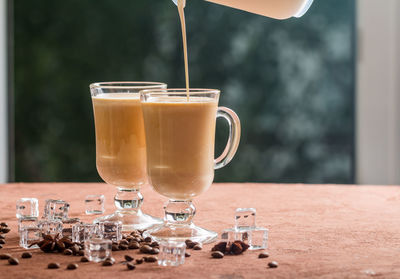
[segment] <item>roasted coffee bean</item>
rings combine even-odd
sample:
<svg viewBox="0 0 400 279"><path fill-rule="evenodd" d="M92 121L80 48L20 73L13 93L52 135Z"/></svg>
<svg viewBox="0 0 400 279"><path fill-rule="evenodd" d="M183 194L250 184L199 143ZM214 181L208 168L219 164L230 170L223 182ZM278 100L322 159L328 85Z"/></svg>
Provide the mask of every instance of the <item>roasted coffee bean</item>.
<svg viewBox="0 0 400 279"><path fill-rule="evenodd" d="M189 240L190 241L186 240L185 242L188 249L191 249L198 244L197 242L193 242Z"/></svg>
<svg viewBox="0 0 400 279"><path fill-rule="evenodd" d="M263 252L259 254L258 257L259 258L268 258L269 256L270 255L266 252Z"/></svg>
<svg viewBox="0 0 400 279"><path fill-rule="evenodd" d="M155 256L147 256L149 257L144 257L145 262L150 262L148 263L155 262L159 259Z"/></svg>
<svg viewBox="0 0 400 279"><path fill-rule="evenodd" d="M218 251L213 251L215 252L212 252L211 256L214 258L220 259L224 257L224 254L222 252Z"/></svg>
<svg viewBox="0 0 400 279"><path fill-rule="evenodd" d="M60 268L60 264L55 262L50 263L48 265L48 269L56 269Z"/></svg>
<svg viewBox="0 0 400 279"><path fill-rule="evenodd" d="M84 250L80 250L78 253L79 256L84 256Z"/></svg>
<svg viewBox="0 0 400 279"><path fill-rule="evenodd" d="M129 242L126 240L124 239L120 241L119 244L119 245L123 244L124 245L129 245Z"/></svg>
<svg viewBox="0 0 400 279"><path fill-rule="evenodd" d="M127 262L127 269L130 270L134 270L136 267L134 264L129 262L128 264Z"/></svg>
<svg viewBox="0 0 400 279"><path fill-rule="evenodd" d="M141 259L137 259L135 260L136 264L141 264L145 261L144 260L142 257Z"/></svg>
<svg viewBox="0 0 400 279"><path fill-rule="evenodd" d="M2 232L6 234L6 233L10 232L10 228L6 227L3 227Z"/></svg>
<svg viewBox="0 0 400 279"><path fill-rule="evenodd" d="M144 245L140 247L140 252L144 253L148 254L146 253L151 253L151 252L153 248L148 245Z"/></svg>
<svg viewBox="0 0 400 279"><path fill-rule="evenodd" d="M154 248L155 247L159 248L157 247L159 247L159 243L157 242L153 242L149 245Z"/></svg>
<svg viewBox="0 0 400 279"><path fill-rule="evenodd" d="M11 255L6 253L7 254L0 254L0 260L5 260L11 258Z"/></svg>
<svg viewBox="0 0 400 279"><path fill-rule="evenodd" d="M118 251L119 250L119 246L115 244L113 244L112 247L112 251Z"/></svg>
<svg viewBox="0 0 400 279"><path fill-rule="evenodd" d="M0 235L0 239L5 239L5 236L1 234Z"/></svg>
<svg viewBox="0 0 400 279"><path fill-rule="evenodd" d="M278 263L275 261L270 262L268 264L269 268L277 268L278 267Z"/></svg>
<svg viewBox="0 0 400 279"><path fill-rule="evenodd" d="M105 259L109 261L110 261L114 264L115 263L115 259L112 257L110 256Z"/></svg>
<svg viewBox="0 0 400 279"><path fill-rule="evenodd" d="M77 255L78 254L80 249L78 245L76 244L73 245L73 246L69 248L73 253L75 255Z"/></svg>
<svg viewBox="0 0 400 279"><path fill-rule="evenodd" d="M80 261L83 262L89 262L89 260L86 256L82 256L84 257L81 257Z"/></svg>
<svg viewBox="0 0 400 279"><path fill-rule="evenodd" d="M13 257L10 257L8 260L9 264L12 265L18 265L19 263L18 259Z"/></svg>
<svg viewBox="0 0 400 279"><path fill-rule="evenodd" d="M250 246L244 242L242 241L237 241L239 240L233 242L235 243L239 243L241 246L243 250L244 253Z"/></svg>
<svg viewBox="0 0 400 279"><path fill-rule="evenodd" d="M240 243L235 242L231 244L230 248L230 252L235 255L238 255L242 253L243 251L243 249Z"/></svg>
<svg viewBox="0 0 400 279"><path fill-rule="evenodd" d="M21 258L32 258L32 253L28 252L23 252L21 256Z"/></svg>
<svg viewBox="0 0 400 279"><path fill-rule="evenodd" d="M190 257L192 255L188 252L185 252L185 257Z"/></svg>
<svg viewBox="0 0 400 279"><path fill-rule="evenodd" d="M152 238L151 237L147 237L143 239L145 240L143 241L148 242L152 242Z"/></svg>
<svg viewBox="0 0 400 279"><path fill-rule="evenodd" d="M8 227L8 224L4 222L1 222L0 225L2 227Z"/></svg>
<svg viewBox="0 0 400 279"><path fill-rule="evenodd" d="M219 251L223 253L225 253L227 249L227 242L220 242L215 245L214 246L211 251Z"/></svg>
<svg viewBox="0 0 400 279"><path fill-rule="evenodd" d="M195 244L197 245L193 246L193 250L202 250L202 245L200 244Z"/></svg>
<svg viewBox="0 0 400 279"><path fill-rule="evenodd" d="M135 241L131 242L128 246L129 249L139 249L140 247L139 243Z"/></svg>
<svg viewBox="0 0 400 279"><path fill-rule="evenodd" d="M128 245L122 244L121 244L118 246L120 250L127 250L128 249Z"/></svg>
<svg viewBox="0 0 400 279"><path fill-rule="evenodd" d="M149 253L154 255L156 254L159 254L159 249L157 248L152 248L151 252Z"/></svg>
<svg viewBox="0 0 400 279"><path fill-rule="evenodd" d="M63 252L64 255L72 255L73 253L71 249L65 249Z"/></svg>
<svg viewBox="0 0 400 279"><path fill-rule="evenodd" d="M129 255L125 255L124 257L126 261L130 261L129 262L134 260L134 258L133 257Z"/></svg>
<svg viewBox="0 0 400 279"><path fill-rule="evenodd" d="M0 243L0 249L4 248L3 247Z"/></svg>
<svg viewBox="0 0 400 279"><path fill-rule="evenodd" d="M70 270L74 270L78 268L79 267L78 264L74 263L70 263L69 265L68 263L67 269Z"/></svg>
<svg viewBox="0 0 400 279"><path fill-rule="evenodd" d="M6 243L4 239L0 239L0 244L5 244Z"/></svg>
<svg viewBox="0 0 400 279"><path fill-rule="evenodd" d="M105 260L102 264L102 266L112 266L113 264L113 262L109 260Z"/></svg>

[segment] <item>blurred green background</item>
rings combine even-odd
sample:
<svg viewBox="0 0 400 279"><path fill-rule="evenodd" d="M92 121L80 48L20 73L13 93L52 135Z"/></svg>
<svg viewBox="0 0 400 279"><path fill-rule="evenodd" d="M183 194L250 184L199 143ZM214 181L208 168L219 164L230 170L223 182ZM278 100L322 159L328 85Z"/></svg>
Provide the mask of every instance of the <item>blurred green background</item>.
<svg viewBox="0 0 400 279"><path fill-rule="evenodd" d="M319 183L354 183L354 157L355 5L354 0L316 1L303 18L278 21L198 0L188 0L186 10L191 87L216 88L223 90L219 105L230 107L238 113L242 123L242 138L238 153L230 165L216 172L216 181L298 182ZM166 82L171 87L184 87L184 71L180 27L176 8L170 0L155 1L141 0L98 0L94 1L14 0L15 121L15 181L101 181L96 171L94 129L91 102L88 85L97 81L127 81L141 80ZM218 121L216 154L220 152L226 140L227 128Z"/></svg>

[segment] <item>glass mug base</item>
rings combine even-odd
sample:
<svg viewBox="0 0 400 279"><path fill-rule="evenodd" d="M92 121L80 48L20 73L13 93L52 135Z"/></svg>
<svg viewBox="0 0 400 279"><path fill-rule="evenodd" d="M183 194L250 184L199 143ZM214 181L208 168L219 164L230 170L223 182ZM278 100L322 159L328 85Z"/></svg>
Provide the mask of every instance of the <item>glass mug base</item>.
<svg viewBox="0 0 400 279"><path fill-rule="evenodd" d="M144 237L151 237L155 241L159 242L164 241L173 241L182 242L186 240L190 240L194 242L205 244L213 242L217 239L218 235L216 232L210 231L197 226L192 223L189 225L177 225L168 223L164 223L163 225L155 227L145 231L143 234Z"/></svg>
<svg viewBox="0 0 400 279"><path fill-rule="evenodd" d="M100 217L94 220L94 223L104 221L118 221L122 222L122 231L145 230L146 230L154 226L162 224L163 222L161 219L145 214L140 210L136 210L138 211L126 212L117 211L112 214Z"/></svg>

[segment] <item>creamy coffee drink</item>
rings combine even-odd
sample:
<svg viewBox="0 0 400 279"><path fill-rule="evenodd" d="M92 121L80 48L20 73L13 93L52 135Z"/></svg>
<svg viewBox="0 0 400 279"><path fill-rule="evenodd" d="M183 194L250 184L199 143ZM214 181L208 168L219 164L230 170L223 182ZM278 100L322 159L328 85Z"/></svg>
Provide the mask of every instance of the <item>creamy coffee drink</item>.
<svg viewBox="0 0 400 279"><path fill-rule="evenodd" d="M180 200L189 200L205 191L211 186L214 175L214 145L217 105L218 99L214 98L191 96L189 103L185 94L178 97L153 97L147 101L142 103L142 107L145 123L146 139L148 147L147 152L147 169L150 182L157 192L171 199Z"/></svg>
<svg viewBox="0 0 400 279"><path fill-rule="evenodd" d="M98 172L103 180L108 183L117 186L125 188L138 188L146 182L146 148L144 130L143 118L139 95L135 93L112 93L108 94L100 94L92 97L94 112L96 136L96 163Z"/></svg>

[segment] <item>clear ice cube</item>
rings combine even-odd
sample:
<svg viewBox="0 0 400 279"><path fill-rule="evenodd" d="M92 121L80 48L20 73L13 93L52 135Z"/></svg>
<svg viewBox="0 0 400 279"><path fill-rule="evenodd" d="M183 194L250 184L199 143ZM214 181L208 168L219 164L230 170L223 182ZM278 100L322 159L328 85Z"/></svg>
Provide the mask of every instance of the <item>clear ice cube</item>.
<svg viewBox="0 0 400 279"><path fill-rule="evenodd" d="M85 199L85 206L86 208L85 213L88 215L100 215L104 213L105 212L104 205L105 198L104 195L87 195Z"/></svg>
<svg viewBox="0 0 400 279"><path fill-rule="evenodd" d="M178 266L182 264L184 264L185 259L186 245L184 242L164 241L163 240L160 244L160 248L159 249L160 251L158 255L158 265L163 266Z"/></svg>
<svg viewBox="0 0 400 279"><path fill-rule="evenodd" d="M252 250L267 249L268 247L268 230L267 228L257 227L250 231L249 244L250 245L249 249Z"/></svg>
<svg viewBox="0 0 400 279"><path fill-rule="evenodd" d="M104 239L108 239L114 241L120 241L122 238L122 222L118 221L103 221L98 223L100 227L100 228L103 232L103 235Z"/></svg>
<svg viewBox="0 0 400 279"><path fill-rule="evenodd" d="M61 220L68 219L69 210L70 204L62 200L58 200L48 199L45 204L44 214L43 218L50 220Z"/></svg>
<svg viewBox="0 0 400 279"><path fill-rule="evenodd" d="M75 242L82 242L95 238L102 239L104 234L103 229L99 224L78 223L72 226L72 241Z"/></svg>
<svg viewBox="0 0 400 279"><path fill-rule="evenodd" d="M21 232L24 228L29 227L38 227L38 219L35 217L31 217L27 218L24 218L18 219L18 232Z"/></svg>
<svg viewBox="0 0 400 279"><path fill-rule="evenodd" d="M254 208L237 208L235 212L235 228L238 230L250 230L255 228L256 226L256 209Z"/></svg>
<svg viewBox="0 0 400 279"><path fill-rule="evenodd" d="M63 237L67 237L71 239L72 239L72 228L75 224L79 224L80 223L80 219L78 218L70 218L62 221L63 225L62 234Z"/></svg>
<svg viewBox="0 0 400 279"><path fill-rule="evenodd" d="M222 231L221 236L221 241L226 242L233 242L237 240L243 241L244 243L249 244L249 240L250 232L249 230L245 231L246 230L237 230L234 228L230 228Z"/></svg>
<svg viewBox="0 0 400 279"><path fill-rule="evenodd" d="M62 222L59 220L41 220L40 222L39 220L38 226L41 231L42 234L50 235L53 236L53 237L58 235L60 237L62 236L62 232L63 226Z"/></svg>
<svg viewBox="0 0 400 279"><path fill-rule="evenodd" d="M17 201L16 206L16 217L19 219L35 217L37 218L39 216L38 205L38 200L35 198L22 198Z"/></svg>
<svg viewBox="0 0 400 279"><path fill-rule="evenodd" d="M20 232L19 230L20 237L20 241L19 245L24 248L27 249L32 249L39 248L38 244L32 245L32 244L41 240L41 232L38 226L22 226Z"/></svg>
<svg viewBox="0 0 400 279"><path fill-rule="evenodd" d="M111 256L112 241L110 240L97 238L93 238L86 241L85 242L85 256L90 260L88 261L99 262L103 261L107 258Z"/></svg>

